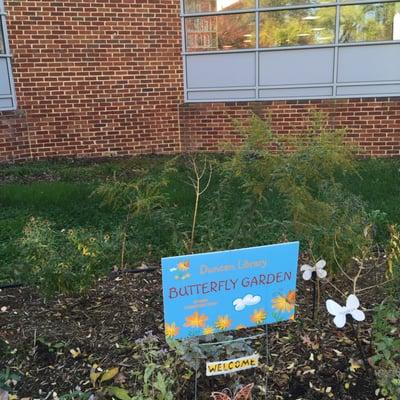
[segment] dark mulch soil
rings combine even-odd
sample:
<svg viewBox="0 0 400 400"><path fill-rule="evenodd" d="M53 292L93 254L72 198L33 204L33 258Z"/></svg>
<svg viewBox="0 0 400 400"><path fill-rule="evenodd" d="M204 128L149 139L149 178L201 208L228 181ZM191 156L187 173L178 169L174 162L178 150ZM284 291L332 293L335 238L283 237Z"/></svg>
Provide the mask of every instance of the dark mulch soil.
<svg viewBox="0 0 400 400"><path fill-rule="evenodd" d="M96 363L105 368L119 366L128 377L132 359L132 348L128 345L151 330L163 340L162 292L160 272L149 273L102 279L86 296L61 296L47 302L35 292L27 288L0 290L0 371L8 367L23 377L16 387L17 396L40 399L51 398L53 390L62 395L79 386L84 390L90 390L90 366ZM295 321L269 326L270 362L268 368L268 399L300 399L315 400L319 399L366 400L375 399L375 379L362 364L350 326L340 330L333 327L330 316L325 312L324 299L335 294L332 289L324 286L321 291L321 304L319 321L315 322L310 318L312 298L311 285L299 282L297 317ZM201 398L209 398L210 391L228 386L233 376L213 381L199 378ZM367 356L371 356L370 339L371 313L367 313L367 321L359 325L361 340ZM253 380L260 386L264 385L264 375L267 370L266 366L244 376L247 381ZM381 300L378 289L363 298L363 306L368 309ZM177 400L193 399L193 384L188 384ZM260 387L255 390L255 399L263 398ZM75 350L80 354L74 358L70 350ZM372 286L376 278L369 276L369 281ZM255 347L265 345L261 339ZM130 389L129 380L122 385ZM4 351L4 342L8 344L8 351ZM260 348L261 355L266 352Z"/></svg>

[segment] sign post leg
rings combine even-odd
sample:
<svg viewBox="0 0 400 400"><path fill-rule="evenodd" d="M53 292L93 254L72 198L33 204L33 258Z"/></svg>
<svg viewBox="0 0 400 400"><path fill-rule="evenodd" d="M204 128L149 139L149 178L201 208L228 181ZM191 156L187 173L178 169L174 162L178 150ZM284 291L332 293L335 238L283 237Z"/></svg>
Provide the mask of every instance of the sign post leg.
<svg viewBox="0 0 400 400"><path fill-rule="evenodd" d="M194 400L197 400L198 398L198 372L195 368L195 377L194 384L195 382L194 393ZM197 366L197 361L196 364Z"/></svg>
<svg viewBox="0 0 400 400"><path fill-rule="evenodd" d="M266 357L265 384L265 400L269 399L268 398L268 378L269 370L268 372L269 362L269 341L268 330L268 326L266 323L265 328L265 341Z"/></svg>

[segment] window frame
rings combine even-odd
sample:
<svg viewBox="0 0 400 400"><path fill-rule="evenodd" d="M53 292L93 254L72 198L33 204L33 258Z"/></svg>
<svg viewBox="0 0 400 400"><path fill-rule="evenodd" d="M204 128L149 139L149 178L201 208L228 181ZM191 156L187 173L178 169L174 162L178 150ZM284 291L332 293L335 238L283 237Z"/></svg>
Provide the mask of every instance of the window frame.
<svg viewBox="0 0 400 400"><path fill-rule="evenodd" d="M343 43L339 43L340 35L340 26L341 6L393 3L399 3L399 0L339 0L320 3L264 7L260 7L261 0L255 0L256 7L237 10L201 12L193 13L185 13L184 0L180 0L181 11L180 15L181 21L182 52L184 84L184 103L240 102L255 101L296 100L330 99L347 98L374 97L399 97L400 93L351 95L337 95L336 93L338 70L338 56L340 48L395 44L400 44L400 40L388 40L366 41ZM314 49L322 49L329 48L334 50L334 59L333 63L334 75L333 81L330 85L333 90L331 95L285 97L279 98L265 98L260 96L260 89L264 88L259 82L259 61L261 53L289 50ZM187 56L222 54L234 54L236 53L255 53L256 82L255 86L249 87L241 87L241 89L255 90L255 98L197 100L188 98L188 92L194 90L188 88L187 73ZM336 7L335 24L335 38L333 43L325 44L280 46L272 47L260 47L260 14L264 12L273 11L318 8L324 8L326 7ZM186 45L185 19L189 17L201 17L236 14L243 14L246 13L256 13L256 42L254 48L218 50L188 51ZM205 89L197 88L195 92L208 91L224 91L235 90L235 87L230 88L226 87L222 88L215 87ZM278 89L283 89L301 87L305 86L289 84L290 85L274 85ZM377 85L382 83L379 81L371 81L364 85ZM393 81L393 84L399 84L400 81ZM311 84L306 87L319 86Z"/></svg>
<svg viewBox="0 0 400 400"><path fill-rule="evenodd" d="M0 53L0 59L6 59L6 62L8 73L7 75L10 87L10 95L0 95L0 99L11 99L12 106L3 108L0 108L0 113L4 111L12 111L17 109L17 103L15 89L15 85L13 77L12 68L12 54L10 49L8 33L7 26L7 17L8 15L5 9L4 0L0 0L0 20L1 18L0 30L2 30L2 34L4 43L4 47L5 53Z"/></svg>

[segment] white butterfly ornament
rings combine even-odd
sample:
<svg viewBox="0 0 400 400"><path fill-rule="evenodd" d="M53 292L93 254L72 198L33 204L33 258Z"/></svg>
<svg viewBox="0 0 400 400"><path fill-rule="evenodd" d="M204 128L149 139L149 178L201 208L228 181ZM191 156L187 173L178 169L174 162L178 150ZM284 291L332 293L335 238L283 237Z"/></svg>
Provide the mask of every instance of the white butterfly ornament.
<svg viewBox="0 0 400 400"><path fill-rule="evenodd" d="M352 316L356 321L362 321L365 319L365 315L363 311L359 310L360 303L356 295L352 294L348 296L346 302L346 306L341 306L334 301L330 299L326 301L326 306L329 313L334 316L333 322L338 328L342 328L346 323L346 318L348 314Z"/></svg>
<svg viewBox="0 0 400 400"><path fill-rule="evenodd" d="M318 277L318 278L322 279L326 277L328 272L324 269L326 265L326 261L321 259L313 266L306 264L301 266L301 271L303 271L303 275L302 276L304 280L310 280L312 277L313 272L315 272Z"/></svg>

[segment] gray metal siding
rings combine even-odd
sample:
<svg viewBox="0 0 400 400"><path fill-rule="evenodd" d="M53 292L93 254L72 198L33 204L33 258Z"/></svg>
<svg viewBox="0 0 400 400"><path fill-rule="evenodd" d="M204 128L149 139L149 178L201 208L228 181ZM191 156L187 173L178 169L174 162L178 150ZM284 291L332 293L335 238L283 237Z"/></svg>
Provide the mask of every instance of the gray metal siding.
<svg viewBox="0 0 400 400"><path fill-rule="evenodd" d="M0 54L0 111L5 110L12 110L16 109L17 105L15 93L14 83L12 73L11 54L9 45L8 40L6 18L6 13L4 8L4 4L3 0L0 0L0 16L3 28L3 33L5 45L5 54Z"/></svg>
<svg viewBox="0 0 400 400"><path fill-rule="evenodd" d="M260 63L259 70L260 75L259 84L261 86L302 84L300 85L333 83L334 48L323 48L321 49L311 49L291 50L273 51L260 53Z"/></svg>

